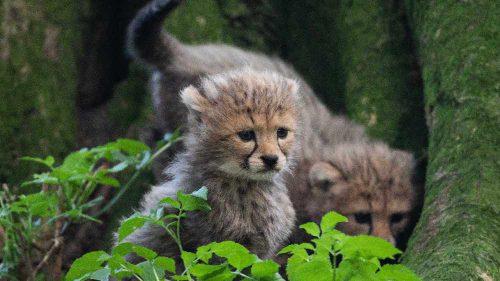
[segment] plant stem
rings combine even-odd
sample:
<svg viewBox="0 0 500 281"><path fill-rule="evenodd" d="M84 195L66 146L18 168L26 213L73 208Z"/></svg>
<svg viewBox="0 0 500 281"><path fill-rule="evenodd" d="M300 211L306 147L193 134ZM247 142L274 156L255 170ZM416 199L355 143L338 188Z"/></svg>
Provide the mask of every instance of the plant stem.
<svg viewBox="0 0 500 281"><path fill-rule="evenodd" d="M181 252L183 251L182 242L181 244L180 237L180 225L181 217L183 213L183 210L181 209L180 208L179 213L177 219L176 232L178 240L178 245Z"/></svg>
<svg viewBox="0 0 500 281"><path fill-rule="evenodd" d="M142 171L142 169L137 169L139 170L136 170L132 177L130 179L110 201L94 215L94 217L98 217L105 213L112 207L116 204L116 203L121 197L132 185L136 180L138 178Z"/></svg>
<svg viewBox="0 0 500 281"><path fill-rule="evenodd" d="M233 273L248 279L251 280L258 280L254 278L253 278L242 273L238 271L234 271L236 272L231 272Z"/></svg>
<svg viewBox="0 0 500 281"><path fill-rule="evenodd" d="M124 193L129 189L139 176L154 160L156 158L175 143L181 140L181 137L176 139L172 140L156 151L145 164L136 170L133 175L129 180L111 200L102 208L100 210L94 217L98 217L107 212L110 208L114 206Z"/></svg>
<svg viewBox="0 0 500 281"><path fill-rule="evenodd" d="M336 260L336 255L337 254L333 253L333 268L332 266L333 270L333 281L336 281L336 267L337 269Z"/></svg>

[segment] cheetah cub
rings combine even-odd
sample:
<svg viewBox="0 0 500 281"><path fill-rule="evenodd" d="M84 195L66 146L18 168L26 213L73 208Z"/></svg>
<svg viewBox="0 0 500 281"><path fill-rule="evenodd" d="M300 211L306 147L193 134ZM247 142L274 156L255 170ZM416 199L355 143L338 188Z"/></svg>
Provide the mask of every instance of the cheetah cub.
<svg viewBox="0 0 500 281"><path fill-rule="evenodd" d="M418 187L413 184L415 161L410 153L389 148L386 144L378 142L339 143L333 150L327 151L324 158L327 161L318 161L309 169L308 182L310 186L308 192L315 204L309 204L301 209L317 222L325 212L332 208L338 212L348 217L349 221L339 225L339 229L351 235L367 234L380 237L399 247L403 247L402 242L406 241L407 230L411 227L411 222L417 219L414 212L418 209L417 202Z"/></svg>
<svg viewBox="0 0 500 281"><path fill-rule="evenodd" d="M261 258L271 258L289 235L294 225L295 213L286 188L281 179L284 173L290 170L299 146L299 106L298 83L273 72L258 72L245 68L206 77L202 79L199 87L190 86L181 91L181 99L189 111L187 131L185 135L185 151L179 154L167 170L171 180L153 188L143 199L142 210L146 213L157 207L160 200L167 196L174 197L178 190L188 193L206 185L208 191L208 201L212 209L210 212L193 212L184 219L182 225L182 241L185 249L192 251L201 245L214 241L232 240L242 244ZM179 254L175 245L163 230L153 225L147 225L132 234L126 241L148 247L163 255L178 257Z"/></svg>

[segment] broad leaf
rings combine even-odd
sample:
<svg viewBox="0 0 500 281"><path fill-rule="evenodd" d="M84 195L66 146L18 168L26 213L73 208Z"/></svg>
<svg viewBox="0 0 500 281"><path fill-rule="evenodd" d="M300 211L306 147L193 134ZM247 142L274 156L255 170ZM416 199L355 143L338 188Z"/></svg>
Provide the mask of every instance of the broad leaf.
<svg viewBox="0 0 500 281"><path fill-rule="evenodd" d="M181 192L177 192L177 197L178 199L181 204L183 210L188 211L210 211L211 209L209 205L206 200L196 196L188 194L185 194Z"/></svg>
<svg viewBox="0 0 500 281"><path fill-rule="evenodd" d="M106 261L111 257L103 251L96 251L92 252L86 254L74 261L69 270L66 276L65 280L69 281L78 280L82 280L80 279L88 274L93 274L98 271L104 269L103 264ZM92 275L88 275L89 277Z"/></svg>
<svg viewBox="0 0 500 281"><path fill-rule="evenodd" d="M377 237L364 235L360 235L358 236L348 237L343 245L340 250L344 258L356 257L360 257L368 259L375 257L380 259L393 258L396 254L400 254L402 252L390 244L390 243L383 239Z"/></svg>
<svg viewBox="0 0 500 281"><path fill-rule="evenodd" d="M306 261L298 259L294 256L289 259L288 264L286 269L288 277L290 281L333 281L333 271L332 266L329 259L327 259L317 256L312 256L311 261Z"/></svg>
<svg viewBox="0 0 500 281"><path fill-rule="evenodd" d="M227 265L216 265L200 264L196 264L191 268L190 273L197 277L201 277L214 273L214 272L223 270L226 266Z"/></svg>
<svg viewBox="0 0 500 281"><path fill-rule="evenodd" d="M252 276L260 278L269 277L274 277L277 272L278 274L279 266L279 265L273 261L269 260L265 260L267 261L259 261L253 264L251 270L251 272Z"/></svg>
<svg viewBox="0 0 500 281"><path fill-rule="evenodd" d="M312 222L310 222L300 225L300 228L303 229L309 234L315 237L319 237L320 235L320 229L318 225L316 223Z"/></svg>
<svg viewBox="0 0 500 281"><path fill-rule="evenodd" d="M160 256L155 259L153 263L154 263L154 265L159 267L166 271L173 273L175 273L175 261L171 258Z"/></svg>
<svg viewBox="0 0 500 281"><path fill-rule="evenodd" d="M144 247L130 243L126 242L127 243L122 243L117 245L112 251L113 256L117 255L123 257L130 253L134 253L143 258L147 260L151 260L158 256L157 255L154 251Z"/></svg>
<svg viewBox="0 0 500 281"><path fill-rule="evenodd" d="M118 139L115 143L115 147L124 151L130 155L136 155L142 153L142 152L150 150L150 148L145 144L139 141L134 140L130 139Z"/></svg>
<svg viewBox="0 0 500 281"><path fill-rule="evenodd" d="M148 218L141 215L134 215L122 221L122 222L118 230L118 241L121 241L138 229L142 227L148 220Z"/></svg>
<svg viewBox="0 0 500 281"><path fill-rule="evenodd" d="M212 251L218 256L223 257L227 259L228 263L240 271L249 266L253 264L258 258L254 255L249 253L249 251L243 246L235 242L231 241L224 241L219 243L215 243L212 247Z"/></svg>
<svg viewBox="0 0 500 281"><path fill-rule="evenodd" d="M421 281L421 280L416 274L406 267L402 265L392 265L388 264L383 266L380 271L378 271L376 275L382 280L393 281Z"/></svg>
<svg viewBox="0 0 500 281"><path fill-rule="evenodd" d="M50 156L49 156L45 158L45 159L33 157L24 157L20 158L21 160L34 162L42 164L50 168L53 168L53 163L54 165L55 161L54 157Z"/></svg>
<svg viewBox="0 0 500 281"><path fill-rule="evenodd" d="M325 214L321 220L320 226L323 233L327 232L331 230L339 223L343 222L347 222L347 218L337 213L332 211Z"/></svg>
<svg viewBox="0 0 500 281"><path fill-rule="evenodd" d="M179 209L181 205L178 201L172 198L168 197L167 197L163 199L158 203L162 204L166 204L171 206L177 209Z"/></svg>

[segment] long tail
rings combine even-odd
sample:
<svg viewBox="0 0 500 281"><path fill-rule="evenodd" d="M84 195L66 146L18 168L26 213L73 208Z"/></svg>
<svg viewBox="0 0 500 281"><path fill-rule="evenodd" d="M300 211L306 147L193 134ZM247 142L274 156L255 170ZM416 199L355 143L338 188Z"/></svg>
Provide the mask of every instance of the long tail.
<svg viewBox="0 0 500 281"><path fill-rule="evenodd" d="M132 21L128 28L127 39L129 53L135 58L140 60L146 64L160 70L169 63L170 59L176 50L180 49L180 43L170 35L163 31L162 25L165 18L182 0L153 0L140 10Z"/></svg>

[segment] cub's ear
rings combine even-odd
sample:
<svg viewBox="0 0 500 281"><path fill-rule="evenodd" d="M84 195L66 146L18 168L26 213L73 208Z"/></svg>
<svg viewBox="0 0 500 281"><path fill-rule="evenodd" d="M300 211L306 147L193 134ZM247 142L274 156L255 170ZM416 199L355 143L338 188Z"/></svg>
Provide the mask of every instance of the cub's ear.
<svg viewBox="0 0 500 281"><path fill-rule="evenodd" d="M405 151L399 150L394 150L392 154L393 158L396 162L399 169L405 170L410 173L414 172L416 166L416 162L414 156L410 153Z"/></svg>
<svg viewBox="0 0 500 281"><path fill-rule="evenodd" d="M293 98L298 102L301 100L301 96L298 94L299 88L299 83L296 81L292 79L286 78L286 91L290 93Z"/></svg>
<svg viewBox="0 0 500 281"><path fill-rule="evenodd" d="M201 113L206 112L209 107L209 102L198 90L198 89L193 86L188 86L188 87L182 90L180 94L181 99L184 104L186 105L189 110L195 113Z"/></svg>
<svg viewBox="0 0 500 281"><path fill-rule="evenodd" d="M299 86L298 82L292 79L286 78L287 90L294 94L297 94L299 87Z"/></svg>
<svg viewBox="0 0 500 281"><path fill-rule="evenodd" d="M342 172L338 168L331 164L327 162L318 162L311 167L309 171L309 183L313 186L319 187L326 191L333 185L337 182L344 179Z"/></svg>

